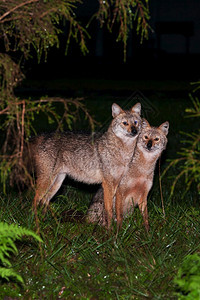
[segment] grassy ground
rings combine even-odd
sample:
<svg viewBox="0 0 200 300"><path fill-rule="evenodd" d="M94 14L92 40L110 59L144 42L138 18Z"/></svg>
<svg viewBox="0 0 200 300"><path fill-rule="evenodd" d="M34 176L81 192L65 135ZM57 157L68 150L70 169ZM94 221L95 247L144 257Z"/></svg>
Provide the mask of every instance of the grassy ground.
<svg viewBox="0 0 200 300"><path fill-rule="evenodd" d="M163 216L158 179L158 170L156 170L154 186L149 195L148 201L150 228L149 235L145 232L139 210L135 209L134 214L124 222L122 230L117 235L115 224L110 235L103 228L85 222L84 216L95 190L81 185L74 184L64 185L59 194L52 202L50 209L44 217L39 210L38 215L40 221L39 228L43 243L39 245L29 238L24 238L23 242L16 243L20 253L12 258L13 267L24 279L24 285L20 285L13 281L9 282L1 281L0 292L2 299L19 299L143 299L177 299L176 288L173 279L185 256L200 250L200 217L198 196L195 187L190 190L184 199L181 198L183 191L183 182L180 182L173 197L169 198L172 179L168 176L175 174L179 170L173 170L162 180L162 185L166 217ZM162 170L168 165L167 159L175 157L181 146L181 136L180 131L194 131L198 124L190 119L184 119L184 109L191 105L187 93L182 90L185 96L178 96L170 90L170 96L162 91L152 92L132 92L125 96L110 95L105 93L90 95L86 100L86 105L94 116L101 124L99 130L106 128L110 120L111 105L114 101L123 106L130 106L141 101L144 115L152 125L159 125L167 119L170 123L169 143L166 151L162 157ZM33 230L37 230L34 215L31 209L33 194L25 193L20 196L15 192L10 192L7 196L1 195L0 200L0 220L10 223L15 223Z"/></svg>
<svg viewBox="0 0 200 300"><path fill-rule="evenodd" d="M199 250L199 236L200 232L199 221L199 209L188 203L165 203L166 216L164 220L159 201L159 192L154 189L149 200L149 207L151 228L150 233L146 234L138 210L135 211L133 216L124 223L122 231L117 236L115 228L110 236L106 231L98 226L90 225L79 219L75 216L71 219L68 215L74 209L85 213L88 202L88 195L84 195L78 191L67 189L65 195L58 201L54 202L45 218L40 217L40 234L44 242L39 246L26 238L23 243L18 243L19 254L13 260L13 266L23 277L26 284L22 287L13 283L2 283L0 289L0 295L17 297L21 294L24 299L56 299L60 298L67 299L176 299L173 279L185 255ZM5 221L19 224L35 230L34 216L31 211L31 201L27 199L25 203L11 197L1 201L1 213Z"/></svg>

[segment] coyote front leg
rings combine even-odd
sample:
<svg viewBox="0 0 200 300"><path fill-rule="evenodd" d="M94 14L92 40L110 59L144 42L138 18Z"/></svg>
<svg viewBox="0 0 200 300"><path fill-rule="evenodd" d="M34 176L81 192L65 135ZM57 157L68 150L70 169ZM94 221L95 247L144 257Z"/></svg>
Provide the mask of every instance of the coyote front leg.
<svg viewBox="0 0 200 300"><path fill-rule="evenodd" d="M144 193L140 198L138 202L138 205L141 213L143 217L144 225L147 232L149 231L149 227L148 214L147 201L147 197L148 193Z"/></svg>
<svg viewBox="0 0 200 300"><path fill-rule="evenodd" d="M119 229L122 227L123 217L123 196L122 196L120 188L118 188L116 193L115 208L117 221L117 225Z"/></svg>
<svg viewBox="0 0 200 300"><path fill-rule="evenodd" d="M113 199L116 191L117 185L116 183L110 182L106 180L103 180L102 185L104 193L104 204L106 215L107 220L107 224L108 230L110 227L112 222L113 214Z"/></svg>

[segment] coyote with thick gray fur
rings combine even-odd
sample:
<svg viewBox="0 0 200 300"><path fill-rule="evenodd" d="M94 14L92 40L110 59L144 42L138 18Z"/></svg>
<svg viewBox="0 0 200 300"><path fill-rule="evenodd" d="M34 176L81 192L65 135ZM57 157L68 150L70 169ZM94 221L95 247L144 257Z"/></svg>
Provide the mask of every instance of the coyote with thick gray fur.
<svg viewBox="0 0 200 300"><path fill-rule="evenodd" d="M112 113L113 119L107 131L100 136L96 135L90 135L78 134L70 132L43 134L34 139L31 146L33 159L36 171L36 191L34 199L35 208L40 203L47 206L52 198L60 187L65 177L68 176L78 181L90 184L96 184L101 183L104 191L104 202L107 219L107 224L110 228L112 217L112 208L113 198L119 183L132 157L136 143L138 135L141 129L141 117L140 119L141 106L139 102L128 111L124 110L118 105L114 103L112 106Z"/></svg>

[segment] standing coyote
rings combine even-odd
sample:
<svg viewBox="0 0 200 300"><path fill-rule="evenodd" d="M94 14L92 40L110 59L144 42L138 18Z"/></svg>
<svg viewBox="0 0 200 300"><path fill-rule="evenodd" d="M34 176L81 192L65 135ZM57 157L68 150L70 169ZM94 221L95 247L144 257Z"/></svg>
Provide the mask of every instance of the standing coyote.
<svg viewBox="0 0 200 300"><path fill-rule="evenodd" d="M47 206L52 198L60 187L64 179L67 175L78 181L90 184L102 183L104 194L104 202L108 225L109 228L112 218L112 204L116 189L124 173L126 168L132 157L138 135L141 128L141 120L140 116L141 110L141 104L137 103L128 111L123 110L119 105L113 103L112 108L112 113L113 119L107 131L100 136L95 136L80 134L76 134L71 132L43 134L35 138L32 143L32 154L37 176L36 187L36 191L34 199L35 208L40 202L44 205Z"/></svg>
<svg viewBox="0 0 200 300"><path fill-rule="evenodd" d="M113 202L113 209L115 206L115 213L118 225L121 226L123 217L132 212L134 206L138 205L143 217L145 227L148 232L149 229L147 203L147 196L152 186L153 182L154 172L156 163L162 152L166 148L169 123L165 122L158 127L151 127L147 121L143 119L142 129L137 141L137 143L133 157L124 176L123 176L116 192L116 196ZM100 224L105 225L105 221L104 204L102 200L103 196L103 191L101 188L95 196L93 202L89 208L87 218L89 222L94 222L98 221Z"/></svg>

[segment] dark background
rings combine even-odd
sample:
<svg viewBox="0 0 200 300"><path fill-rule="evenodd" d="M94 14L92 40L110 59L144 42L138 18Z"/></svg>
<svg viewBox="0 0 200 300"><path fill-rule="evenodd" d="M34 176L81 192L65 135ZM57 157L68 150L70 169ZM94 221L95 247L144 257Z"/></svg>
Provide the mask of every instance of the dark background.
<svg viewBox="0 0 200 300"><path fill-rule="evenodd" d="M151 20L150 18L151 31L149 31L149 39L140 44L140 38L136 34L135 29L132 30L128 41L126 62L123 61L123 46L121 42L116 43L117 32L115 29L111 35L105 27L101 29L96 21L92 22L89 28L91 38L87 40L89 54L84 57L81 53L79 47L75 42L71 43L68 54L65 56L65 49L67 37L67 25L65 29L66 33L60 37L61 42L59 49L55 48L51 49L48 56L47 62L43 62L38 65L36 59L27 64L27 78L30 79L77 78L131 79L150 79L161 80L170 79L194 81L199 79L200 55L200 0L149 0ZM82 24L86 24L98 7L98 2L93 0L87 0L77 8L77 18L81 20Z"/></svg>

